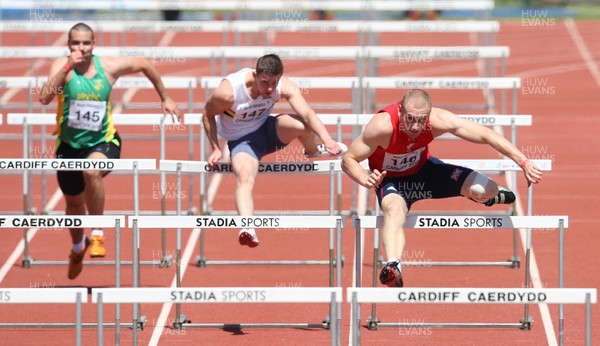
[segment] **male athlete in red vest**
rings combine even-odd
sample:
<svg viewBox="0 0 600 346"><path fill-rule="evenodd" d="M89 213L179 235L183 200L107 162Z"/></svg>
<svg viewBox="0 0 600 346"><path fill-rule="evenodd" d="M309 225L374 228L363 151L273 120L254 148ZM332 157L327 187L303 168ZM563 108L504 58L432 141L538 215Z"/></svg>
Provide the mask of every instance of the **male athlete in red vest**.
<svg viewBox="0 0 600 346"><path fill-rule="evenodd" d="M543 178L540 169L506 139L491 129L461 118L446 110L433 107L429 96L424 90L415 89L408 91L400 103L391 105L377 112L367 125L364 131L353 143L342 159L342 168L353 180L367 188L374 188L384 216L383 235L383 243L388 262L380 274L380 283L392 287L403 287L400 263L405 243L403 228L407 213L414 202L423 199L463 196L488 206L496 204L509 204L515 201L514 193L503 187L499 187L494 181L482 174L465 167L447 164L429 154L428 144L435 138L445 133L450 133L462 139L479 144L487 144L520 165L529 184L538 182ZM370 174L359 165L365 158L369 160Z"/></svg>

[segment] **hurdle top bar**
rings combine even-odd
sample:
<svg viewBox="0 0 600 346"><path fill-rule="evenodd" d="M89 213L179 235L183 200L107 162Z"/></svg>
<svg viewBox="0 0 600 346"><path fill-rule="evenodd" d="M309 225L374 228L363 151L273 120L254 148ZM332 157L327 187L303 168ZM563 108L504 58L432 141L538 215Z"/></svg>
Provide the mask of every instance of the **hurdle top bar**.
<svg viewBox="0 0 600 346"><path fill-rule="evenodd" d="M83 215L79 216L65 215L0 215L0 228L83 228L115 228L117 221L119 226L125 227L125 216L97 215Z"/></svg>
<svg viewBox="0 0 600 346"><path fill-rule="evenodd" d="M92 302L98 303L98 296L102 292L102 303L165 303L169 302L180 303L327 303L332 301L332 294L335 294L335 302L343 302L342 287L311 287L289 288L259 287L200 287L196 288L116 288L92 289Z"/></svg>
<svg viewBox="0 0 600 346"><path fill-rule="evenodd" d="M76 303L78 293L81 303L87 303L88 299L87 288L0 288L0 304L21 303Z"/></svg>
<svg viewBox="0 0 600 346"><path fill-rule="evenodd" d="M318 161L292 162L259 162L258 172L262 174L270 174L268 173L283 174L322 173L341 171L340 160L320 160ZM182 173L233 173L232 168L230 163L220 162L215 164L213 168L209 167L208 162L204 161L197 161L159 160L159 170L166 172L177 172L179 166Z"/></svg>
<svg viewBox="0 0 600 346"><path fill-rule="evenodd" d="M108 33L117 32L160 32L169 31L192 32L213 32L217 33L230 32L266 32L270 31L293 32L301 31L318 33L323 32L347 32L351 33L364 32L398 32L427 33L431 32L444 33L495 33L499 31L500 25L498 21L441 21L395 22L392 26L388 22L368 21L263 21L181 21L175 22L153 21L101 21L92 23L96 31ZM0 32L67 32L74 23L58 22L48 22L40 23L33 21L1 21L0 26ZM393 11L400 11L397 7Z"/></svg>
<svg viewBox="0 0 600 346"><path fill-rule="evenodd" d="M521 79L516 77L425 77L363 77L363 87L374 88L395 88L406 89L411 88L434 89L509 89L521 87Z"/></svg>
<svg viewBox="0 0 600 346"><path fill-rule="evenodd" d="M300 88L313 88L317 89L338 88L350 89L360 87L359 78L355 77L288 77ZM207 89L216 89L220 83L225 77L200 77L200 87Z"/></svg>
<svg viewBox="0 0 600 346"><path fill-rule="evenodd" d="M351 302L355 293L357 303L486 303L509 304L538 303L565 304L587 304L588 295L592 304L597 303L597 290L593 288L546 288L542 289L532 288L391 288L358 288L348 287L347 292L347 301Z"/></svg>
<svg viewBox="0 0 600 346"><path fill-rule="evenodd" d="M119 113L117 114L111 114L115 125L159 125L163 123L166 125L174 125L179 123L173 121L172 117L157 113L147 114L146 113L124 114ZM7 124L12 125L22 125L26 124L31 125L56 125L56 113L7 113Z"/></svg>
<svg viewBox="0 0 600 346"><path fill-rule="evenodd" d="M326 160L299 162L261 162L259 165L259 173L264 174L274 173L279 174L325 173L342 171L341 166L341 160ZM207 161L196 161L160 160L159 167L160 171L173 172L177 172L179 164L182 173L233 173L231 163L222 162L216 163L213 168L209 168ZM520 171L523 169L512 160L486 159L457 160L455 159L441 159L447 163L469 168L480 171ZM552 160L529 160L536 164L543 171L550 171L552 168ZM366 160L360 163L363 168L368 169L368 162Z"/></svg>
<svg viewBox="0 0 600 346"><path fill-rule="evenodd" d="M538 229L542 228L547 229L559 229L561 221L564 228L568 228L568 216L519 216L497 215L467 215L463 216L449 215L413 215L409 214L404 224L404 228L421 229L513 229L517 228ZM353 224L359 219L361 228L381 228L383 225L383 216L353 216Z"/></svg>
<svg viewBox="0 0 600 346"><path fill-rule="evenodd" d="M0 170L55 170L70 171L93 170L132 171L136 166L138 170L147 170L151 171L156 170L156 159L87 159L83 160L79 159L22 159L0 158Z"/></svg>
<svg viewBox="0 0 600 346"><path fill-rule="evenodd" d="M0 77L0 88L41 88L48 79L46 76L40 76L36 77ZM151 81L144 77L121 77L112 86L113 89L126 89L130 88L149 89L155 89ZM197 88L197 79L193 77L175 77L163 76L162 79L165 88L176 89Z"/></svg>
<svg viewBox="0 0 600 346"><path fill-rule="evenodd" d="M501 126L532 126L532 115L494 115L462 114L457 116L471 121L478 124L483 125L492 126L496 125ZM366 125L372 118L374 114L368 113L370 114L316 114L325 125ZM183 123L187 125L202 125L202 113L185 113ZM10 119L11 113L8 114L8 119Z"/></svg>
<svg viewBox="0 0 600 346"><path fill-rule="evenodd" d="M295 229L330 228L336 228L340 220L343 228L344 219L340 216L292 216L288 215L274 216L253 216L249 217L237 216L181 216L128 216L128 227L133 228L136 220L138 228L248 228Z"/></svg>
<svg viewBox="0 0 600 346"><path fill-rule="evenodd" d="M144 57L164 60L178 58L202 59L217 58L240 58L259 57L267 54L274 53L286 59L353 59L365 57L388 59L428 58L442 60L450 60L486 58L501 58L508 57L510 53L509 47L505 46L439 46L435 47L419 46L341 46L337 47L307 46L292 47L284 46L271 47L241 46L214 46L178 47L112 47L102 46L94 49L97 54L103 56L144 56ZM35 47L25 46L0 47L0 58L54 58L68 56L70 51L66 48L55 46L39 46Z"/></svg>
<svg viewBox="0 0 600 346"><path fill-rule="evenodd" d="M129 0L106 0L97 2L61 1L52 4L52 9L63 10L152 10L232 10L257 11L290 10L294 9L307 10L329 10L362 11L368 10L383 11L416 10L466 10L487 11L494 8L494 1L488 0L448 0L434 1L430 0L420 1L366 1L362 0L330 1L307 0L288 2L290 1L272 1L257 0L249 1L243 0L199 1L191 2L187 1L149 2L144 2ZM37 1L23 0L16 2L8 0L0 0L0 8L9 9L28 9L33 10L43 8Z"/></svg>

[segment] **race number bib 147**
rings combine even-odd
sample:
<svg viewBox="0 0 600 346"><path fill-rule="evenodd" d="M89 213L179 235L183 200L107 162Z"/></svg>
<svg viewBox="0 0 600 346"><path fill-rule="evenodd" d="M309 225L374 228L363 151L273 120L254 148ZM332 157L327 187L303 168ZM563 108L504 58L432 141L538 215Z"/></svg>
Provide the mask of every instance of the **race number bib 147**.
<svg viewBox="0 0 600 346"><path fill-rule="evenodd" d="M420 157L422 153L426 148L424 147L412 152L404 154L396 154L386 153L383 162L383 169L387 171L402 172L410 169L414 167L418 164Z"/></svg>
<svg viewBox="0 0 600 346"><path fill-rule="evenodd" d="M72 128L83 130L94 131L99 132L102 128L102 124L106 111L106 101L75 100L71 100L70 103L68 119L68 126Z"/></svg>

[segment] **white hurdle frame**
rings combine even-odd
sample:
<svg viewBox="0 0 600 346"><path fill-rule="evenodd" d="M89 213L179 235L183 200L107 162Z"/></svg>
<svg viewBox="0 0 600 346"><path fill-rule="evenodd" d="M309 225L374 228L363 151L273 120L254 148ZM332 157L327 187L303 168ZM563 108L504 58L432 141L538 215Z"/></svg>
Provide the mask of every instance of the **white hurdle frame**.
<svg viewBox="0 0 600 346"><path fill-rule="evenodd" d="M183 303L187 304L192 303L231 304L242 303L329 303L329 311L331 318L331 323L250 323L234 324L241 329L246 328L321 328L330 330L330 346L340 345L341 333L341 304L343 300L342 287L275 288L269 287L208 287L186 288L177 288L124 288L92 289L92 301L97 304L98 332L98 345L104 345L103 330L103 305L109 303L176 303L178 306ZM262 300L240 300L228 298L232 293L249 291L260 292ZM185 324L185 327L224 328L233 324L211 323L209 324ZM133 345L138 345L137 330L133 329ZM177 330L183 329L183 325L177 325ZM184 297L195 297L192 301ZM138 323L134 319L133 324Z"/></svg>
<svg viewBox="0 0 600 346"><path fill-rule="evenodd" d="M51 328L58 328L75 327L75 345L82 345L82 303L87 303L88 294L86 288L1 288L2 295L0 297L0 305L7 304L75 304L75 323L0 323L0 328L38 328L42 327Z"/></svg>
<svg viewBox="0 0 600 346"><path fill-rule="evenodd" d="M320 59L339 59L356 61L357 77L363 77L363 67L367 66L367 76L375 76L374 72L373 59L397 59L466 60L484 59L485 64L491 59L500 59L501 76L505 76L510 49L508 46L338 46L334 47L312 46L204 46L180 47L169 47L167 52L164 47L144 46L104 46L95 48L95 52L100 56L142 56L155 59L157 55L194 59L208 59L210 66L210 75L216 75L216 61L221 59L221 75L226 76L229 72L226 65L229 58L235 58L235 68L239 69L239 59L250 58L254 59L269 53L278 54L283 60L294 59L304 59L309 60ZM46 46L6 46L0 48L0 58L57 58L69 55L68 47ZM495 73L487 63L484 77L495 77Z"/></svg>
<svg viewBox="0 0 600 346"><path fill-rule="evenodd" d="M585 323L586 345L591 346L592 331L591 326L591 304L597 304L597 288L547 288L543 289L523 288L394 288L356 288L348 287L347 292L347 302L351 303L353 327L352 332L352 345L360 345L360 303L429 304L433 303L454 304L458 303L469 304L560 304L585 304ZM406 327L444 327L448 328L465 327L477 327L473 324L461 323L450 324L442 323L397 323L393 326ZM502 323L489 323L489 327L505 328L513 325ZM502 297L506 297L499 302L499 299L482 301L478 298ZM562 319L559 328L560 335L564 335L564 327ZM560 338L559 344L564 346L564 338ZM415 300L410 297L417 297Z"/></svg>
<svg viewBox="0 0 600 346"><path fill-rule="evenodd" d="M373 33L390 32L421 33L474 33L483 34L484 45L492 45L495 41L495 35L500 29L499 21L489 20L465 21L446 20L424 21L395 21L392 26L386 21L376 21L369 18L363 20L343 21L320 21L316 20L302 21L287 21L283 22L275 20L266 21L256 20L210 21L178 21L174 22L166 21L99 21L91 24L97 32L108 33L122 33L126 32L151 33L169 31L222 33L222 46L241 46L241 34L248 33L289 32L307 32L311 33L330 32L339 32L357 33L359 45L366 45L365 39L371 44L376 44ZM3 21L0 25L0 34L4 32L67 32L73 24L66 22L52 22L40 23L20 20L22 21ZM229 43L228 34L233 34L233 44ZM402 7L390 9L395 12L400 11ZM384 2L388 7L395 2ZM347 11L350 7L346 5L342 10ZM368 6L373 6L373 2L367 1ZM104 45L102 41L98 41L99 47ZM272 11L276 9L271 6L268 10ZM290 9L289 4L285 9ZM243 6L249 4L245 2Z"/></svg>
<svg viewBox="0 0 600 346"><path fill-rule="evenodd" d="M404 229L484 229L488 230L499 229L527 229L527 235L525 273L525 288L530 288L530 265L531 229L558 229L558 246L559 288L564 288L564 231L568 226L568 216L507 216L469 215L465 216L453 215L417 215L409 214L404 225ZM354 216L353 221L355 232L355 243L356 249L362 249L362 228L380 229L383 224L383 216ZM375 303L372 307L372 315L369 319L369 330L375 330L379 327L397 326L397 324L383 323L377 320ZM355 287L361 287L362 281L362 259L360 251L356 251L355 265L356 275ZM529 330L533 319L529 315L529 306L525 303L525 315L519 324L511 324L506 326ZM564 318L563 305L559 305L559 318L561 325ZM471 323L467 327L489 327L487 323ZM374 267L373 287L377 286L375 280L378 264L375 260ZM409 261L402 264L410 265ZM438 223L432 225L432 221Z"/></svg>
<svg viewBox="0 0 600 346"><path fill-rule="evenodd" d="M341 259L342 249L342 230L344 226L344 219L340 216L254 216L250 217L234 216L180 216L134 216L128 217L128 227L133 228L134 239L138 237L140 228L176 228L177 236L177 257L176 266L177 274L176 286L181 287L180 263L181 257L181 228L199 228L202 232L206 229L238 229L245 226L250 225L263 229L336 229L335 253L330 245L329 276L329 287L341 287L342 281L342 263ZM176 318L174 324L176 328L186 321L185 315L181 315L179 303L176 307ZM178 163L178 176L181 176L181 163ZM334 243L333 235L330 230L330 244ZM135 263L138 257L134 254L134 268L139 267ZM247 261L239 261L238 264L248 264ZM268 224L263 224L265 218L269 220ZM232 260L226 264L233 264ZM337 315L340 319L341 311ZM137 315L134 308L134 317ZM195 325L185 324L189 326Z"/></svg>
<svg viewBox="0 0 600 346"><path fill-rule="evenodd" d="M27 181L27 176L38 171L51 171L60 170L79 171L88 169L95 169L116 171L129 171L133 176L134 200L134 206L133 213L137 215L139 212L139 171L152 171L156 170L156 160L152 159L109 159L105 160L93 159L12 159L0 158L0 165L4 170L19 171L23 171L23 196L27 196L29 193ZM24 238L24 248L22 264L24 268L29 268L33 265L67 265L69 261L35 261L29 254L29 249L27 237L29 227L24 227L23 240ZM115 261L84 261L84 265L110 265L115 264ZM41 215L30 217L47 218L63 217L59 215ZM116 251L120 253L120 236L115 238L116 244ZM16 167L16 165L32 165L25 169ZM85 168L75 167L79 164L87 165ZM94 168L94 165L104 165L101 167ZM123 262L120 264L131 264L131 262ZM113 219L116 216L105 216Z"/></svg>
<svg viewBox="0 0 600 346"><path fill-rule="evenodd" d="M40 143L45 148L47 141L47 137L46 126L56 126L56 114L52 113L7 113L7 124L12 125L23 126L22 135L23 159L30 159L30 152L28 149L33 146L34 137L31 131L32 126L40 126ZM166 126L175 125L180 124L173 121L171 117L156 113L138 113L128 114L116 113L112 115L114 124L119 126L142 125L150 125L159 127L160 154L160 159L166 158ZM42 170L42 214L47 213L46 206L46 184L44 172ZM161 174L161 203L164 203L165 185L165 181L164 174ZM29 201L29 207L31 207L31 201ZM120 174L123 172L114 172Z"/></svg>
<svg viewBox="0 0 600 346"><path fill-rule="evenodd" d="M328 173L330 184L329 217L336 217L334 214L334 172L341 172L340 161L323 160L319 161L299 162L288 162L284 163L274 162L269 162L259 163L259 173L264 174L286 174L319 173L323 174ZM205 256L205 247L204 232L200 232L199 251L196 261L196 266L201 267L205 267L210 264L213 265L230 265L234 264L249 265L330 265L330 284L333 285L332 269L333 263L343 261L343 257L338 257L340 261L335 260L334 248L335 244L333 231L335 227L330 227L329 260L291 261L231 261L227 260L217 261L208 260ZM184 173L188 174L199 173L202 175L213 172L219 172L232 173L231 163L217 163L214 169L208 169L208 162L195 161L160 160L160 170L177 174L178 197L177 201L178 209L177 213L180 214L180 203L181 175ZM273 215L277 216L290 211L256 211L256 214L263 215ZM201 200L203 201L200 210L206 211L208 209L202 206L208 204L206 195L202 195L203 191L201 191ZM337 242L341 244L341 230L337 228ZM213 213L212 215L218 217L225 216L225 213ZM204 215L210 215L211 213L205 211ZM300 169L296 171L290 171L296 168ZM338 194L341 194L341 190L338 190ZM337 255L341 256L341 250ZM314 214L318 211L312 211ZM340 195L338 199L342 199Z"/></svg>
<svg viewBox="0 0 600 346"><path fill-rule="evenodd" d="M519 171L523 170L518 165L511 160L473 159L441 159L446 163L469 168L481 172L494 173L501 172L505 173ZM509 260L501 262L431 262L430 264L434 266L507 266L513 268L519 268L521 260L518 248L518 231L515 227L513 230L513 254ZM374 263L384 263L379 257L379 247L380 243L379 232L379 228L374 229ZM531 160L543 171L552 171L552 160ZM528 187L528 202L527 215L531 216L533 211L533 185ZM491 216L498 215L515 214L514 205L510 210L498 212L490 211L481 214ZM419 211L420 214L436 215L440 211ZM375 215L379 217L380 209L377 204L377 200L375 200ZM376 285L376 274L377 266L374 266L373 273L373 285ZM457 213L465 213L463 210Z"/></svg>
<svg viewBox="0 0 600 346"><path fill-rule="evenodd" d="M83 215L81 216L73 215L0 215L0 229L24 229L25 233L24 253L28 254L28 244L26 240L26 231L32 228L37 228L41 230L49 228L61 228L67 231L68 226L76 226L82 228L114 228L115 232L115 261L110 263L115 265L115 287L121 287L121 248L120 244L121 234L121 228L125 226L125 216L119 215ZM106 325L119 329L120 325L121 315L118 306L115 312L115 323ZM31 264L63 264L63 261L34 261L27 255ZM82 323L79 317L79 327L95 327L95 324L89 323ZM47 325L51 328L61 328L68 325L51 323ZM0 324L0 327L10 327L16 324ZM84 264L89 265L96 263L85 261ZM42 296L36 294L31 297L38 297L42 300ZM47 225L52 227L43 227L38 225ZM40 323L35 323L34 326L39 327ZM85 290L85 297L87 300L87 290ZM23 326L21 323L16 326ZM53 296L52 292L49 296Z"/></svg>
<svg viewBox="0 0 600 346"><path fill-rule="evenodd" d="M487 92L486 109L490 111L495 111L495 96L493 91L498 90L504 91L508 90L512 90L512 113L517 115L517 108L518 90L521 86L521 79L517 77L364 77L362 80L362 90L371 91L374 89L410 89L414 88L427 89L460 89L483 90ZM501 106L500 113L503 114L507 113L507 106L504 92L501 98ZM366 105L370 106L375 103L375 98L370 92L366 92Z"/></svg>

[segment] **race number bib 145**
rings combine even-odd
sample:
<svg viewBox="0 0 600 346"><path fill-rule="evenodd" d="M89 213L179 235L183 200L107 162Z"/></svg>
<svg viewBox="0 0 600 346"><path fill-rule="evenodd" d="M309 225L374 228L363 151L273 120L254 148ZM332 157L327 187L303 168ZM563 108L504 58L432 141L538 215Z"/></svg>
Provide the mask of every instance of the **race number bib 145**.
<svg viewBox="0 0 600 346"><path fill-rule="evenodd" d="M405 171L414 167L418 164L420 157L422 153L426 148L424 147L412 152L404 154L396 154L386 153L383 162L383 169L387 171L400 172Z"/></svg>
<svg viewBox="0 0 600 346"><path fill-rule="evenodd" d="M102 128L102 124L106 111L106 101L75 100L71 100L70 103L68 119L68 126L72 128L83 130L94 131L99 132Z"/></svg>

